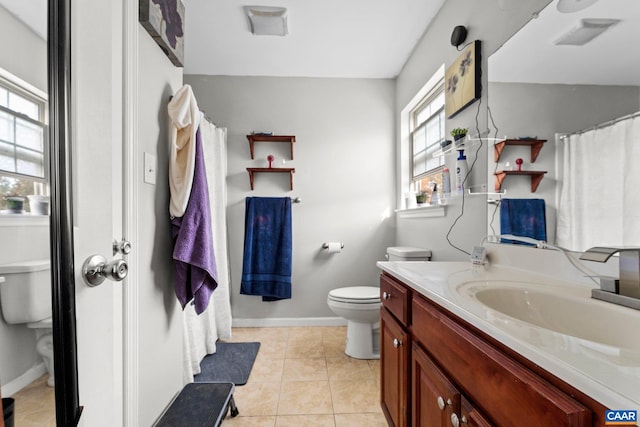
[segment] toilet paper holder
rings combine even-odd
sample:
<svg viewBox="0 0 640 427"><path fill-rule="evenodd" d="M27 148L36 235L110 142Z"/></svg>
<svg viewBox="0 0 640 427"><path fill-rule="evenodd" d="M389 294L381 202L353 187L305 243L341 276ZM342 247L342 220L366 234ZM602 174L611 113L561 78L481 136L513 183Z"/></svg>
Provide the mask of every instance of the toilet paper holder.
<svg viewBox="0 0 640 427"><path fill-rule="evenodd" d="M325 242L325 243L322 244L322 249L327 249L329 248L329 244ZM344 249L344 243L340 243L341 249Z"/></svg>

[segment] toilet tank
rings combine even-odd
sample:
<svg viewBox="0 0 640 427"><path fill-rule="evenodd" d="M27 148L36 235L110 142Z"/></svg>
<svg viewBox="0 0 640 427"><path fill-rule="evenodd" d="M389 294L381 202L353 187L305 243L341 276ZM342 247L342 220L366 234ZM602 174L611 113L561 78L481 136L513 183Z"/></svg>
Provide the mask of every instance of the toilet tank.
<svg viewBox="0 0 640 427"><path fill-rule="evenodd" d="M0 277L6 279L0 285L0 304L4 320L10 324L17 324L41 321L52 316L51 280L50 259L45 260L27 261L9 264L0 264Z"/></svg>
<svg viewBox="0 0 640 427"><path fill-rule="evenodd" d="M429 261L431 258L431 251L423 248L411 247L406 247L391 247L387 248L387 259L390 261Z"/></svg>

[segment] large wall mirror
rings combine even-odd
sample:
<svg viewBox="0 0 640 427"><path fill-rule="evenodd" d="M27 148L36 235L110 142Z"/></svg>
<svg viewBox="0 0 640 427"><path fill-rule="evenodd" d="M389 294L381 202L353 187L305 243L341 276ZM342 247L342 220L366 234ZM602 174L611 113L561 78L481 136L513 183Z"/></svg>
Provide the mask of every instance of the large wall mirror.
<svg viewBox="0 0 640 427"><path fill-rule="evenodd" d="M494 171L516 167L515 159L524 159L523 169L547 172L536 191L532 192L529 177L508 175L501 189L508 192L501 197L518 198L543 198L546 203L547 240L573 250L584 251L590 246L603 245L640 244L640 232L634 224L639 222L640 199L632 195L640 184L640 176L632 175L637 167L628 160L639 155L633 151L640 141L640 130L628 121L636 121L640 105L640 56L635 53L633 43L640 38L640 3L635 0L599 0L595 2L581 2L574 0L553 0L545 8L488 59L490 127L496 139L537 137L546 141L536 161L532 162L529 147L507 147L496 163L493 149L489 151L489 181L494 184ZM500 206L488 205L488 234L500 234ZM615 228L603 231L603 215L617 216ZM626 143L628 147L625 152L618 149Z"/></svg>
<svg viewBox="0 0 640 427"><path fill-rule="evenodd" d="M45 291L40 292L45 305L52 307L49 315L41 321L10 321L4 312L0 322L0 379L2 386L2 396L14 398L14 424L50 426L77 426L81 411L78 395L75 326L74 266L71 209L69 97L70 78L70 0L0 0L0 32L5 42L0 50L0 188L4 202L0 207L0 264L47 264L52 273L45 275ZM24 209L14 210L7 203L8 197L23 197L28 195L41 196L25 200Z"/></svg>

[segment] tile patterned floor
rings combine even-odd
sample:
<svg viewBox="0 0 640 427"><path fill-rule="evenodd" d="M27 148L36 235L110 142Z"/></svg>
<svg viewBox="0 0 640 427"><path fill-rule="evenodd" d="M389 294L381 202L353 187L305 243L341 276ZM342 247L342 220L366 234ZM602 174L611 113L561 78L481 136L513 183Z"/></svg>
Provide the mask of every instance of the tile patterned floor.
<svg viewBox="0 0 640 427"><path fill-rule="evenodd" d="M14 425L17 427L56 427L55 414L55 401L54 388L47 386L48 375L46 374L35 381L12 396L15 400L14 407Z"/></svg>
<svg viewBox="0 0 640 427"><path fill-rule="evenodd" d="M387 423L380 409L380 373L378 360L359 360L350 358L343 353L347 327L293 327L289 328L234 328L232 341L237 342L257 341L262 343L247 385L236 387L234 398L240 412L236 418L228 418L222 423L226 427L386 427ZM16 411L15 426L20 427L55 427L55 405L53 388L46 386L46 375L16 394Z"/></svg>
<svg viewBox="0 0 640 427"><path fill-rule="evenodd" d="M261 346L247 385L236 387L234 398L240 412L239 417L226 419L222 425L232 427L236 426L277 427L386 427L387 423L380 408L380 373L378 360L359 360L350 358L344 354L346 327L292 327L288 328L234 328L232 341L239 342L260 341Z"/></svg>

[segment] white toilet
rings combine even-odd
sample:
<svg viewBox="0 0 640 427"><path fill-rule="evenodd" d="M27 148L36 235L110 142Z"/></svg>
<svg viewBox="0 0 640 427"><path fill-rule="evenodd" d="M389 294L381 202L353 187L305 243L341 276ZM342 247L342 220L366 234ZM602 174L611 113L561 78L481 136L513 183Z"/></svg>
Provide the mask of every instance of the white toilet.
<svg viewBox="0 0 640 427"><path fill-rule="evenodd" d="M380 335L379 312L381 304L379 287L369 286L354 286L334 289L329 292L326 303L335 314L347 320L347 336L345 348L345 352L348 356L359 359L378 359L380 352ZM387 258L391 261L428 261L431 257L431 251L420 248L406 247L388 247L387 252Z"/></svg>
<svg viewBox="0 0 640 427"><path fill-rule="evenodd" d="M25 324L36 331L37 342L36 349L43 359L49 376L48 385L54 387L53 351L51 281L50 259L31 261L0 265L0 277L4 277L4 282L0 282L0 303L4 320L9 324Z"/></svg>

